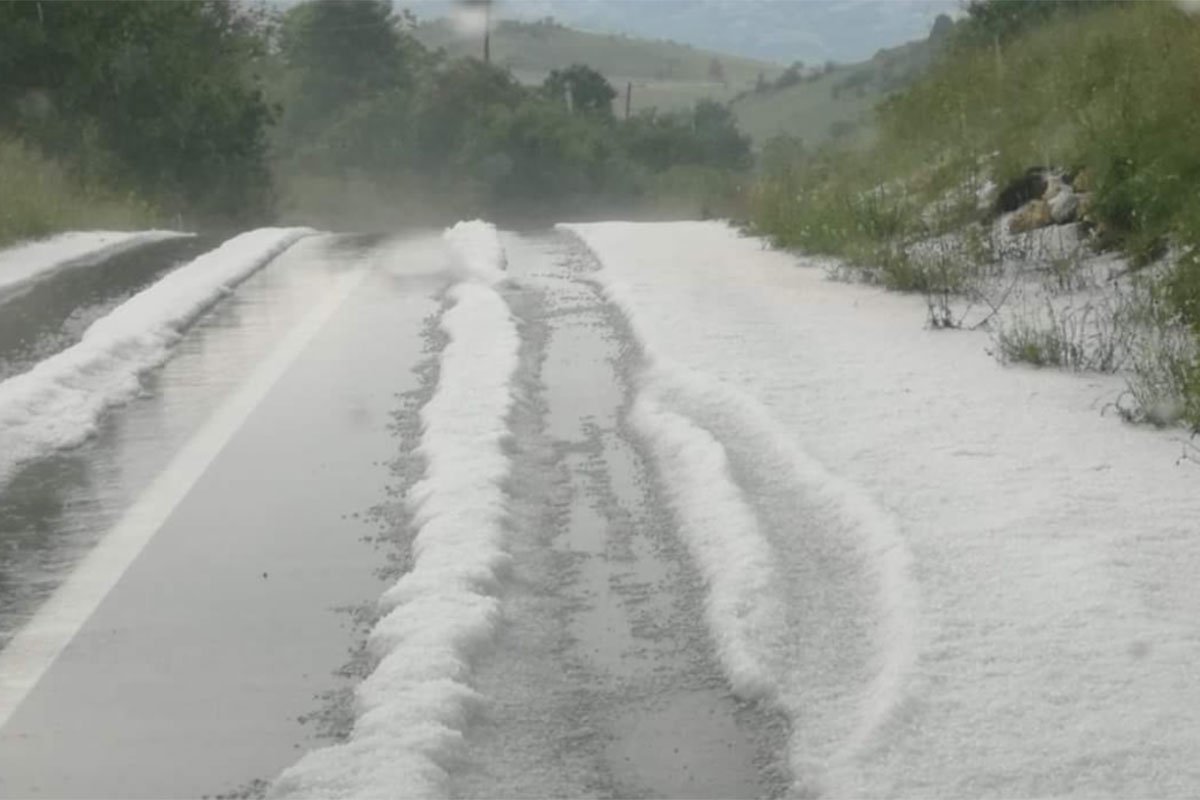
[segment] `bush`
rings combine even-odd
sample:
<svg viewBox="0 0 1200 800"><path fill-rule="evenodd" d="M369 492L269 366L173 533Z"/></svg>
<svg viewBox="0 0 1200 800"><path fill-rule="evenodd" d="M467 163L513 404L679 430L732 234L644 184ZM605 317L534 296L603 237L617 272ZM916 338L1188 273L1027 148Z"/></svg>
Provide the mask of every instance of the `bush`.
<svg viewBox="0 0 1200 800"><path fill-rule="evenodd" d="M0 3L0 125L92 181L129 189L175 211L223 221L267 213L271 202L266 133L274 115L258 87L252 71L264 48L257 20L237 4L200 0L187 3Z"/></svg>
<svg viewBox="0 0 1200 800"><path fill-rule="evenodd" d="M24 239L35 238L66 229L99 228L144 228L154 223L157 216L149 205L132 196L121 196L83 183L62 167L17 141L0 137L0 175L4 176L6 186L19 187L19 191L0 191L0 246Z"/></svg>

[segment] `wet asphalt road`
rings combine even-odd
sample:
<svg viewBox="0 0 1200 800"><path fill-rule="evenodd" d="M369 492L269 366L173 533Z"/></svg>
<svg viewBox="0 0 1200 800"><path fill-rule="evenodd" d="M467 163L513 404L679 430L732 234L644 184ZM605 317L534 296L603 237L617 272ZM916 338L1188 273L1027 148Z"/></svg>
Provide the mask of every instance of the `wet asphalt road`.
<svg viewBox="0 0 1200 800"><path fill-rule="evenodd" d="M0 644L42 623L47 599L93 566L109 535L145 505L160 506L162 521L63 651L4 718L0 702L0 797L182 797L255 794L304 750L338 739L353 717L348 692L371 663L359 650L377 597L407 562L410 527L399 500L420 466L411 457L441 344L430 334L448 278L446 246L430 235L385 241L329 237L306 238L241 286L191 329L168 364L144 379L144 395L109 415L87 445L30 463L0 492ZM474 684L487 700L487 713L467 729L468 757L454 772L455 795L741 797L778 795L784 785L782 720L733 699L719 671L703 618L703 587L673 531L647 460L625 422L640 358L621 320L593 283L594 261L569 234L503 237L511 279L502 292L522 327L521 403L513 418L512 575L502 594L506 624L475 667ZM69 344L77 328L204 245L190 240L143 248L103 279L100 272L40 286L0 310L0 377Z"/></svg>
<svg viewBox="0 0 1200 800"><path fill-rule="evenodd" d="M40 361L76 343L89 325L175 267L216 246L219 241L207 235L161 241L123 251L93 266L62 270L17 291L0 296L0 380L26 371Z"/></svg>

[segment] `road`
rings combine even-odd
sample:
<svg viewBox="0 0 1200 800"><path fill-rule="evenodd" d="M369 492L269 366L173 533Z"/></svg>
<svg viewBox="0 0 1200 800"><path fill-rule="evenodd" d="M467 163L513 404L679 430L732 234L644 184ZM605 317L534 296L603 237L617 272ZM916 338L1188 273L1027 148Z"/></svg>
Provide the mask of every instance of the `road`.
<svg viewBox="0 0 1200 800"><path fill-rule="evenodd" d="M147 375L142 396L112 412L87 444L24 464L2 495L5 641L43 612L139 505L172 504L119 575L121 553L96 566L97 579L114 581L63 649L15 705L0 732L0 794L15 797L188 797L257 791L306 750L345 736L354 716L348 693L372 660L360 651L379 596L408 558L411 521L396 498L413 482L419 408L428 400L438 341L430 326L452 276L446 247L435 234L393 240L305 239L253 276L188 332L164 367ZM586 251L566 233L504 239L510 284L503 291L525 334L519 374L527 400L513 417L517 445L511 503L527 524L514 527L505 625L474 677L492 709L469 733L473 764L454 775L455 792L472 796L503 786L505 794L647 793L674 796L757 796L767 792L781 721L736 700L725 686L700 614L702 589L651 492L647 464L619 418L630 397L630 339L595 285ZM13 370L70 345L63 319L98 318L177 260L215 244L189 241L143 248L98 270L72 272L38 287L6 314ZM334 291L343 293L331 308L312 310ZM187 486L161 479L172 469ZM550 750L563 766L546 771Z"/></svg>
<svg viewBox="0 0 1200 800"><path fill-rule="evenodd" d="M0 305L0 438L22 454L0 485L0 781L3 797L503 796L708 797L1185 794L1199 786L1200 703L1189 670L1198 654L1194 472L1178 464L1178 436L1123 427L1095 411L1114 381L1003 369L986 357L979 337L922 330L920 300L837 283L718 224L606 224L514 233L471 222L452 229L374 237L269 231L221 251L248 264L215 291L193 265L221 242L200 238L148 242L79 269L52 271ZM154 314L127 312L149 296L205 310L149 337ZM97 401L54 427L26 397L59 399L63 385ZM3 378L49 374L47 386L5 393ZM125 391L122 369L137 375L137 392Z"/></svg>

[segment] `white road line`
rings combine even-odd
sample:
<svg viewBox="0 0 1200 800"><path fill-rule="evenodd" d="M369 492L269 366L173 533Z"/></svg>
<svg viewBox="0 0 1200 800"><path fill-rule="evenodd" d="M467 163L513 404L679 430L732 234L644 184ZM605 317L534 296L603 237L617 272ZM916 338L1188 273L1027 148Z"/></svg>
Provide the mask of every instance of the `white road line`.
<svg viewBox="0 0 1200 800"><path fill-rule="evenodd" d="M75 636L184 497L273 386L370 271L369 264L338 276L332 290L294 327L236 391L217 410L181 450L27 624L0 651L0 729L6 725L17 708Z"/></svg>

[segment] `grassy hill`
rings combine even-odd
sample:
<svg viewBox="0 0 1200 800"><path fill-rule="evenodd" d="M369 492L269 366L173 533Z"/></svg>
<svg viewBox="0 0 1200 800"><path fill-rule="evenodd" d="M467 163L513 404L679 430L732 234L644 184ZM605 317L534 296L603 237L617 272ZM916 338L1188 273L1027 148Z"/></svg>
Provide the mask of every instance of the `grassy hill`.
<svg viewBox="0 0 1200 800"><path fill-rule="evenodd" d="M531 22L504 20L497 23L490 40L493 63L509 68L520 81L530 84L540 83L551 70L575 63L584 63L600 72L623 93L627 83L633 83L632 109L655 107L664 110L690 107L697 99L710 98L725 101L754 87L761 73L768 82L783 72L781 65L717 53L669 41L655 41L618 35L592 33L571 29L550 20ZM417 38L428 47L445 49L451 56L479 56L480 41L461 37L447 20L434 20L420 23L414 31Z"/></svg>
<svg viewBox="0 0 1200 800"><path fill-rule="evenodd" d="M856 273L891 288L925 293L931 329L963 325L950 301L988 307L994 351L1003 362L1125 373L1128 388L1112 407L1125 419L1167 425L1182 422L1200 437L1200 201L1200 113L1200 20L1190 6L1165 3L991 2L975 4L949 34L954 45L880 112L873 146L825 152L778 147L750 194L752 224L780 245L839 256ZM1029 292L1001 315L997 309Z"/></svg>
<svg viewBox="0 0 1200 800"><path fill-rule="evenodd" d="M888 95L908 85L927 69L933 57L934 48L930 40L923 40L880 51L870 60L853 64L798 71L790 70L773 84L737 97L732 106L742 128L759 145L774 136L784 134L801 138L809 146L816 146L835 139L846 139L860 143L870 142L872 135L872 111L878 102Z"/></svg>
<svg viewBox="0 0 1200 800"><path fill-rule="evenodd" d="M929 67L934 51L929 39L879 51L873 58L859 63L800 69L714 52L675 42L587 32L569 28L551 20L532 22L504 20L496 24L491 41L492 59L527 84L539 84L551 70L582 62L598 70L623 94L616 102L619 111L626 83L632 83L632 110L656 107L666 111L691 107L697 100L707 98L731 103L742 128L759 145L777 134L796 136L812 147L837 139L868 144L872 135L872 110L881 99L912 82ZM421 22L413 32L426 47L443 49L451 56L479 56L481 41L461 36L447 19Z"/></svg>

